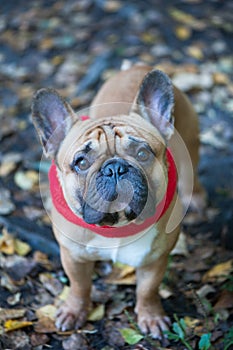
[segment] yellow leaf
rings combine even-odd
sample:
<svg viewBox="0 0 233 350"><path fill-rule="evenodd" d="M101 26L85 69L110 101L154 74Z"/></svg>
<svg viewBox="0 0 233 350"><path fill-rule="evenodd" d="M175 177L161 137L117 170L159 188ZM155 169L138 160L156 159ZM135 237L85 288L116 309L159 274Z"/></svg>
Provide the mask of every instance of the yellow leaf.
<svg viewBox="0 0 233 350"><path fill-rule="evenodd" d="M188 316L186 316L184 317L185 323L186 324L188 328L195 328L199 323L200 325L200 320L192 318Z"/></svg>
<svg viewBox="0 0 233 350"><path fill-rule="evenodd" d="M206 26L206 24L202 21L197 19L191 15L187 13L182 11L175 8L171 8L170 11L169 10L171 16L177 21L187 25L191 27L192 28L199 30L203 30Z"/></svg>
<svg viewBox="0 0 233 350"><path fill-rule="evenodd" d="M64 286L62 293L58 296L59 300L65 301L68 297L69 291L70 291L70 287L66 286Z"/></svg>
<svg viewBox="0 0 233 350"><path fill-rule="evenodd" d="M14 254L15 250L14 245L14 237L8 233L6 229L4 229L2 230L3 234L0 238L0 252L4 253L5 254L10 255Z"/></svg>
<svg viewBox="0 0 233 350"><path fill-rule="evenodd" d="M136 283L135 270L134 268L128 265L122 264L117 263L116 265L115 263L113 269L111 273L108 277L107 276L106 283L124 285L131 285Z"/></svg>
<svg viewBox="0 0 233 350"><path fill-rule="evenodd" d="M31 247L26 243L18 239L15 239L14 245L15 251L18 255L22 256L26 256L31 250Z"/></svg>
<svg viewBox="0 0 233 350"><path fill-rule="evenodd" d="M227 85L229 83L229 79L227 75L223 73L219 72L215 72L214 74L213 72L213 80L215 84L220 85Z"/></svg>
<svg viewBox="0 0 233 350"><path fill-rule="evenodd" d="M104 304L101 304L99 305L95 308L92 310L91 311L88 316L88 321L98 321L102 319L103 319L105 312L105 308Z"/></svg>
<svg viewBox="0 0 233 350"><path fill-rule="evenodd" d="M196 59L200 60L204 58L202 57L204 57L201 49L197 46L191 46L187 48L187 51L190 56L195 58Z"/></svg>
<svg viewBox="0 0 233 350"><path fill-rule="evenodd" d="M30 321L23 321L11 320L7 320L4 324L5 331L7 332L23 328L29 326L30 326L34 323Z"/></svg>
<svg viewBox="0 0 233 350"><path fill-rule="evenodd" d="M175 30L175 33L177 37L181 40L186 40L190 38L191 34L191 29L186 26L177 26Z"/></svg>
<svg viewBox="0 0 233 350"><path fill-rule="evenodd" d="M205 273L202 279L203 282L206 282L218 280L222 281L226 280L228 275L233 271L233 261L232 259L227 261L226 262L215 265L214 267Z"/></svg>
<svg viewBox="0 0 233 350"><path fill-rule="evenodd" d="M36 310L36 315L39 319L45 317L50 318L52 320L56 319L55 318L55 316L57 309L54 305L50 304L46 305Z"/></svg>
<svg viewBox="0 0 233 350"><path fill-rule="evenodd" d="M153 33L144 32L141 36L142 41L147 44L153 44L155 43L157 38L156 37Z"/></svg>

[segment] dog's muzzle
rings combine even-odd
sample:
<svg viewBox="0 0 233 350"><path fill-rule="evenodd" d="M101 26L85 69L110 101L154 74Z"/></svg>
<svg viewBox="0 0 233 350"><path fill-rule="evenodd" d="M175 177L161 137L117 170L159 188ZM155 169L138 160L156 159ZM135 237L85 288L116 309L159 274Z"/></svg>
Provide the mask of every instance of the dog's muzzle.
<svg viewBox="0 0 233 350"><path fill-rule="evenodd" d="M125 160L121 158L113 158L105 161L95 177L89 185L86 198L84 199L82 207L83 211L83 218L88 224L109 225L113 225L118 223L122 217L123 212L124 220L131 221L137 218L144 208L146 204L148 196L148 185L146 177L142 171Z"/></svg>

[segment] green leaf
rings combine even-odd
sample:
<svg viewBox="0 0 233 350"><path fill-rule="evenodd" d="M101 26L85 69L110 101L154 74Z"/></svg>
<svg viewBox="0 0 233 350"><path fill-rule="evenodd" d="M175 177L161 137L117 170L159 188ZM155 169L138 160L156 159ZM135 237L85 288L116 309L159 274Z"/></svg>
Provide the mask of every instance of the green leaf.
<svg viewBox="0 0 233 350"><path fill-rule="evenodd" d="M224 341L224 350L228 350L229 349L232 344L233 346L233 327L231 327L226 335L225 334Z"/></svg>
<svg viewBox="0 0 233 350"><path fill-rule="evenodd" d="M173 325L173 330L179 337L179 339L184 339L185 335L184 331L180 325L176 322L174 322Z"/></svg>
<svg viewBox="0 0 233 350"><path fill-rule="evenodd" d="M137 343L142 339L144 338L144 336L136 331L130 328L123 328L125 329L120 329L120 332L126 343L130 345L133 345Z"/></svg>
<svg viewBox="0 0 233 350"><path fill-rule="evenodd" d="M173 333L169 331L163 331L163 334L165 334L169 340L179 341L180 339L178 335Z"/></svg>
<svg viewBox="0 0 233 350"><path fill-rule="evenodd" d="M208 350L210 348L211 344L210 340L211 336L211 335L209 332L208 334L204 334L202 335L198 344L199 346L199 350Z"/></svg>

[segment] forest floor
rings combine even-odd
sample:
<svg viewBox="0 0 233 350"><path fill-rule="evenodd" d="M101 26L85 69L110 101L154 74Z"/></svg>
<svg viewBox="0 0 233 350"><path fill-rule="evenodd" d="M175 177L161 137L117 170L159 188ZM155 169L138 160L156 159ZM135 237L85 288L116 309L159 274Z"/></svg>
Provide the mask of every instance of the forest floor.
<svg viewBox="0 0 233 350"><path fill-rule="evenodd" d="M222 350L233 349L233 170L233 86L231 81L233 64L231 47L233 26L233 1L195 0L169 1L155 0L134 1L112 0L97 0L17 1L9 0L0 4L0 241L0 349L25 350L59 349L106 350L197 349L201 350L214 349ZM55 87L78 110L87 106L104 80L120 68L124 60L135 62L141 61L161 69L169 74L177 86L187 93L200 117L200 135L201 143L199 172L202 182L208 193L208 205L204 219L190 212L184 220L182 242L171 258L160 292L165 309L173 323L170 334L160 342L141 334L136 325L133 311L135 300L135 276L132 268L107 262L97 264L93 278L92 300L94 309L85 326L78 331L64 333L58 332L54 325L55 305L68 294L68 281L62 269L59 259L59 250L52 233L50 222L42 203L39 185L39 170L46 175L49 167L48 160L40 164L42 152L30 118L31 103L34 92L41 87ZM47 183L42 181L41 186L46 189Z"/></svg>

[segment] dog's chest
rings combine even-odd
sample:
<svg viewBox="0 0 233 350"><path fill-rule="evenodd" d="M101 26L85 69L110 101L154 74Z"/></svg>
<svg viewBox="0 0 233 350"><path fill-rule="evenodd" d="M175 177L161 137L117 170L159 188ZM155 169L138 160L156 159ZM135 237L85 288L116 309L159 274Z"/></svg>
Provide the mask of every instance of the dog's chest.
<svg viewBox="0 0 233 350"><path fill-rule="evenodd" d="M95 234L88 241L84 241L71 245L70 242L66 242L73 257L77 260L81 259L94 261L99 260L103 261L110 260L114 262L119 262L130 265L135 267L139 267L157 259L162 254L163 246L160 235L158 233L154 224L153 226L137 235L122 239L108 238L102 237Z"/></svg>

